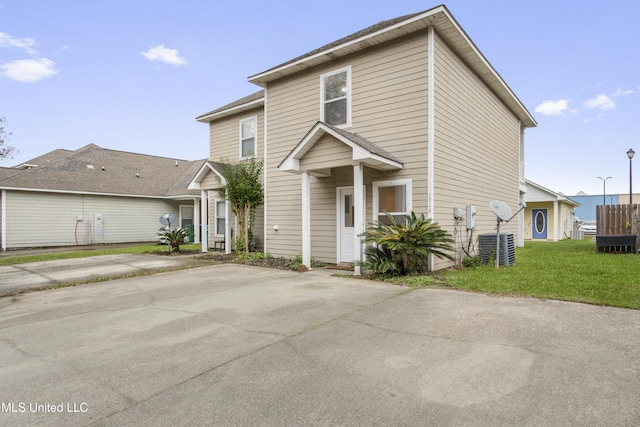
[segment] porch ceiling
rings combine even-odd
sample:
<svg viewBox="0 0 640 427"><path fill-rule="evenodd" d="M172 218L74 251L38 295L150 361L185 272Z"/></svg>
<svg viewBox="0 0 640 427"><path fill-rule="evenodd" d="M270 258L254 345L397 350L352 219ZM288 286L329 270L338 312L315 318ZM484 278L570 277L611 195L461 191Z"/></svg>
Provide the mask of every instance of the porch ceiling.
<svg viewBox="0 0 640 427"><path fill-rule="evenodd" d="M311 129L305 136L278 166L279 170L294 173L308 172L314 175L323 176L330 176L332 168L352 165L360 163L379 170L394 170L403 168L403 162L393 155L360 135L346 131L319 121ZM313 150L317 143L328 135L340 146L338 150Z"/></svg>

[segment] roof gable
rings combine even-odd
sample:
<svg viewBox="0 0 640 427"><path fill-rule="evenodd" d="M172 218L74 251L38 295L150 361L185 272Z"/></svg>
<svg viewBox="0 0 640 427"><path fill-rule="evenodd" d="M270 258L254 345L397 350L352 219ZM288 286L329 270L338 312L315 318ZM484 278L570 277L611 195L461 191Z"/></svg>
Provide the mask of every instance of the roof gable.
<svg viewBox="0 0 640 427"><path fill-rule="evenodd" d="M373 168L384 170L402 169L403 165L402 161L390 153L360 135L352 133L320 121L318 121L305 136L283 160L278 167L281 171L300 172L300 161L322 137L328 134L337 139L337 140L351 148L352 158L349 160L361 162Z"/></svg>
<svg viewBox="0 0 640 427"><path fill-rule="evenodd" d="M485 83L519 119L525 127L534 127L538 125L535 120L505 82L471 40L443 4L425 11L381 22L345 37L260 73L250 76L248 81L264 87L270 82L312 67L332 61L336 59L417 31L425 30L432 25L438 34L450 47Z"/></svg>

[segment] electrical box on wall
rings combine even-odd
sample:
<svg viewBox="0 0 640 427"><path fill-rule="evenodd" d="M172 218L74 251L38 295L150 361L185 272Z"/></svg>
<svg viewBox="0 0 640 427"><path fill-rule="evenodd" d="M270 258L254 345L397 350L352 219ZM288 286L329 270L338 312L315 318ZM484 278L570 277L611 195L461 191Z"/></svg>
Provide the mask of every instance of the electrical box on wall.
<svg viewBox="0 0 640 427"><path fill-rule="evenodd" d="M467 205L466 208L466 216L467 228L468 230L476 228L475 227L475 222L476 210L475 205Z"/></svg>
<svg viewBox="0 0 640 427"><path fill-rule="evenodd" d="M453 212L454 219L459 220L461 220L463 217L462 209L457 207L454 207Z"/></svg>

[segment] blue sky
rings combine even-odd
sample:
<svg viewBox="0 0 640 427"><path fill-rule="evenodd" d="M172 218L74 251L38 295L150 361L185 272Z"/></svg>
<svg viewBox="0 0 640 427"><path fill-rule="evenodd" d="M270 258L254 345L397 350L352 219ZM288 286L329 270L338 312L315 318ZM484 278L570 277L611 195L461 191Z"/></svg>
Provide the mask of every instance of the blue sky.
<svg viewBox="0 0 640 427"><path fill-rule="evenodd" d="M21 151L2 167L18 164L57 148L76 149L90 143L112 149L193 160L208 157L208 127L193 118L260 89L246 81L248 77L380 21L438 6L439 2L410 0L298 1L105 0L0 0L0 117L5 117L7 130L13 133L8 143ZM526 132L526 177L552 190L572 195L582 190L589 194L602 194L602 182L597 176L608 176L607 193L629 193L629 148L636 149L634 189L640 193L640 48L637 25L640 1L574 1L452 0L445 3L465 31L540 124Z"/></svg>

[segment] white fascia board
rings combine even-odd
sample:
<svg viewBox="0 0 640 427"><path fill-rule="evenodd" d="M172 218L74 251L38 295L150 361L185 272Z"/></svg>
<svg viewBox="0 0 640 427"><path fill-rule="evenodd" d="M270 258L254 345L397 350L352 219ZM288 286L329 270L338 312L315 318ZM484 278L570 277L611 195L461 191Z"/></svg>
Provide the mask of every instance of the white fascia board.
<svg viewBox="0 0 640 427"><path fill-rule="evenodd" d="M50 193L69 194L88 195L107 196L118 197L139 198L162 199L170 198L171 197L163 196L144 195L134 194L110 193L91 192L81 191L59 190L32 188L3 187L2 187L1 189L12 191L37 192Z"/></svg>
<svg viewBox="0 0 640 427"><path fill-rule="evenodd" d="M290 156L284 160L278 167L279 170L285 172L296 172L300 171L299 159L296 158L292 156Z"/></svg>

